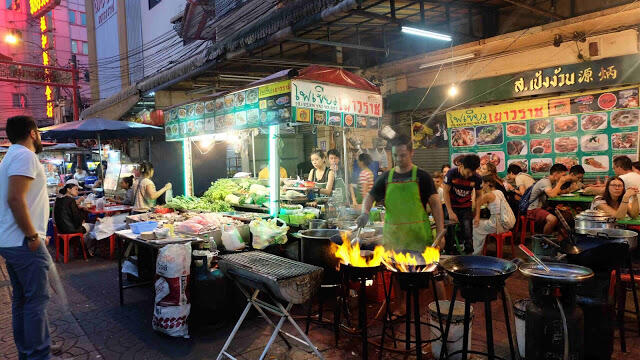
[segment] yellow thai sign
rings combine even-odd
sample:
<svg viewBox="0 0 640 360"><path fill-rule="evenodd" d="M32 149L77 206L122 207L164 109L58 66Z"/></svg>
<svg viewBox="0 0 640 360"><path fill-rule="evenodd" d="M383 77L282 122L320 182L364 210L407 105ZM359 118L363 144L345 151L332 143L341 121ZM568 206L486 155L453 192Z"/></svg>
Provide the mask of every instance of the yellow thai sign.
<svg viewBox="0 0 640 360"><path fill-rule="evenodd" d="M539 118L544 118L549 116L548 105L548 99L533 99L535 100L522 101L510 103L457 110L447 111L447 126L450 128L481 125L514 121L527 120Z"/></svg>
<svg viewBox="0 0 640 360"><path fill-rule="evenodd" d="M264 98L276 95L283 94L291 92L291 80L285 80L278 82L262 86L259 87L259 98Z"/></svg>

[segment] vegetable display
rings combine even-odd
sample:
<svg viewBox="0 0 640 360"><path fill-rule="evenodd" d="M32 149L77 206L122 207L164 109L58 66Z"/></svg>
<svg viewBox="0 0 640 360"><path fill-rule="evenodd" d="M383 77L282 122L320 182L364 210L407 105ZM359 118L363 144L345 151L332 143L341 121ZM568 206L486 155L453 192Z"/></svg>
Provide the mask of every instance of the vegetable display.
<svg viewBox="0 0 640 360"><path fill-rule="evenodd" d="M220 179L213 183L212 183L211 187L204 193L203 197L211 201L220 200L224 200L226 196L233 193L241 190L241 187L234 182L233 180L229 179Z"/></svg>
<svg viewBox="0 0 640 360"><path fill-rule="evenodd" d="M185 211L190 210L197 210L215 212L224 212L231 211L231 206L226 202L222 200L215 200L211 201L207 198L202 198L183 196L178 196L171 199L165 206L172 209L177 210Z"/></svg>

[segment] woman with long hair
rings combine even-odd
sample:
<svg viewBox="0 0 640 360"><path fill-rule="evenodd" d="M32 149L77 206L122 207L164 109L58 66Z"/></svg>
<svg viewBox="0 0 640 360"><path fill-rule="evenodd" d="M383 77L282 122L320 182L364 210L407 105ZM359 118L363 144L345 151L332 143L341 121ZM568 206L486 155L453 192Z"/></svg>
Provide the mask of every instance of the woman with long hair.
<svg viewBox="0 0 640 360"><path fill-rule="evenodd" d="M481 195L476 205L473 232L473 247L474 251L473 255L478 255L482 253L484 246L486 235L494 233L500 233L511 230L515 222L515 216L502 192L496 188L498 184L494 176L486 175L482 179L482 186ZM490 219L480 219L480 208L486 204L490 214ZM513 223L506 223L502 220L507 218L513 220Z"/></svg>
<svg viewBox="0 0 640 360"><path fill-rule="evenodd" d="M170 189L172 189L172 184L168 183L162 188L160 190L156 190L155 184L151 179L154 174L154 169L152 163L144 161L146 162L141 163L138 169L140 176L133 184L134 194L133 200L134 200L134 209L148 209L155 206L156 199Z"/></svg>
<svg viewBox="0 0 640 360"><path fill-rule="evenodd" d="M595 209L603 211L609 216L618 219L623 219L628 215L632 218L637 218L640 211L638 201L638 189L632 187L625 190L625 183L619 176L612 177L606 182L604 192L602 196L597 196L593 201L591 205L591 209Z"/></svg>
<svg viewBox="0 0 640 360"><path fill-rule="evenodd" d="M326 183L326 187L319 190L320 194L331 195L333 189L335 178L335 173L327 166L326 155L322 150L316 150L312 152L310 157L313 167L312 171L309 174L308 180L313 182L320 183Z"/></svg>

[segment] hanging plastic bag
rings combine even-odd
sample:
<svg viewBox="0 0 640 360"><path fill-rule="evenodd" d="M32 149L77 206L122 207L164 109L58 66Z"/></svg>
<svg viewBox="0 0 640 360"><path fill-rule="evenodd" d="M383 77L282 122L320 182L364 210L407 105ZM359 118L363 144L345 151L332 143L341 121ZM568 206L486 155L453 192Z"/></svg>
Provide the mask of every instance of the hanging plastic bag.
<svg viewBox="0 0 640 360"><path fill-rule="evenodd" d="M244 249L246 246L242 237L235 225L225 224L222 228L221 239L224 246L226 250L231 251Z"/></svg>
<svg viewBox="0 0 640 360"><path fill-rule="evenodd" d="M285 222L278 218L268 220L258 219L254 220L248 225L253 236L253 242L252 244L255 249L263 249L270 245L284 244L288 241L287 234L289 228ZM281 222L281 226L277 224Z"/></svg>

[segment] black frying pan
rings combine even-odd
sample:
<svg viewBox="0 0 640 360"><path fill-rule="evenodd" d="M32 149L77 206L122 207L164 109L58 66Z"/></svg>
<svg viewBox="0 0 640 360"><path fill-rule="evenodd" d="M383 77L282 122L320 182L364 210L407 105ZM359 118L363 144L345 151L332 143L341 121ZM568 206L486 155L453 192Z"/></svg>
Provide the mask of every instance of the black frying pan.
<svg viewBox="0 0 640 360"><path fill-rule="evenodd" d="M498 258L486 256L454 256L439 263L455 281L470 283L477 285L486 284L492 284L506 280L509 276L517 270L517 265L513 262Z"/></svg>

